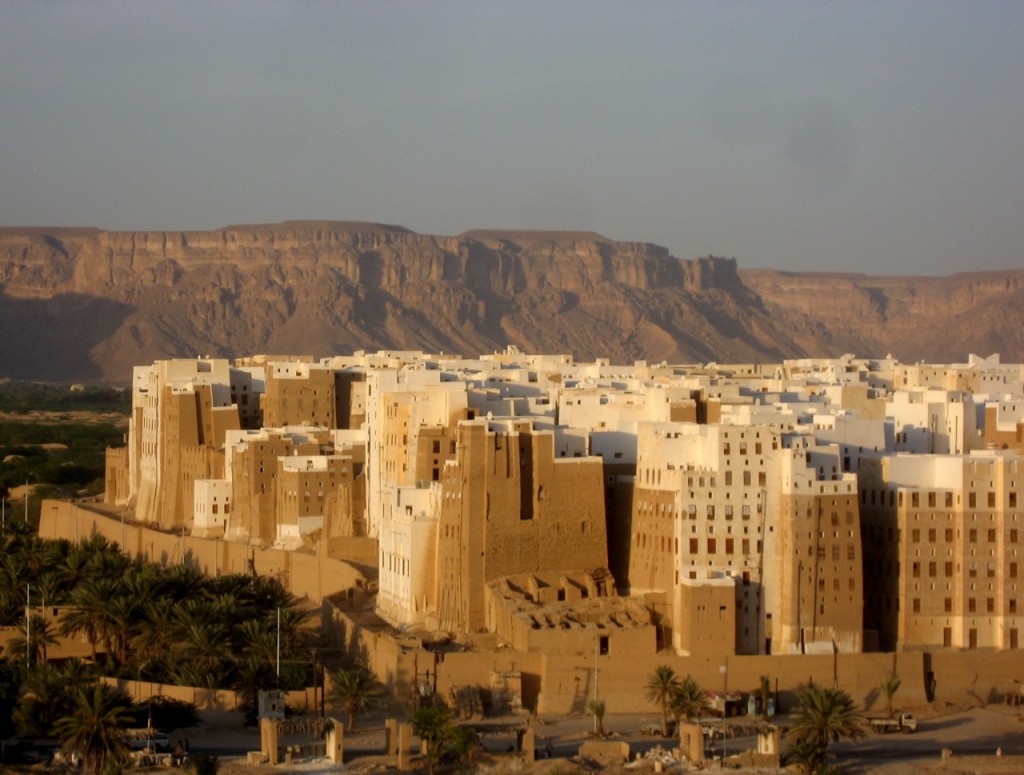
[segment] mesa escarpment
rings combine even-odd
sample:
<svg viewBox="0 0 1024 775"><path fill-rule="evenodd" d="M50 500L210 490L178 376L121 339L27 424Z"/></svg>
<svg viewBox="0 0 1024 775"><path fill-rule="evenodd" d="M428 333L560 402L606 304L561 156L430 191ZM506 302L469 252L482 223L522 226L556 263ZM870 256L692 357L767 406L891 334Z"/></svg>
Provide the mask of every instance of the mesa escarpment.
<svg viewBox="0 0 1024 775"><path fill-rule="evenodd" d="M870 277L865 275L824 273L791 273L763 270L744 270L739 273L748 287L759 295L777 320L791 329L795 340L805 348L823 340L828 350L875 354L890 353L905 361L947 362L964 359L967 353L1000 353L1006 361L1019 362L1024 356L1024 270L966 273L938 278L916 277Z"/></svg>
<svg viewBox="0 0 1024 775"><path fill-rule="evenodd" d="M515 345L525 351L568 352L581 359L608 357L618 361L761 361L806 355L902 353L893 343L926 343L947 349L903 355L944 360L963 359L969 351L1001 351L1006 358L1024 358L1019 334L1002 329L1007 313L985 316L984 309L1020 303L1018 286L999 288L999 277L1020 284L1021 273L998 273L987 281L911 279L890 282L863 277L857 286L817 276L740 272L732 258L678 259L658 245L610 240L593 232L474 231L451 237L416 234L402 227L360 222L291 221L279 224L233 226L206 232L107 232L95 229L0 229L0 321L6 334L0 341L0 377L127 381L133 365L159 358L205 354L224 356L255 352L347 353L355 349L420 349L476 354ZM933 339L909 337L916 328L936 332Z"/></svg>

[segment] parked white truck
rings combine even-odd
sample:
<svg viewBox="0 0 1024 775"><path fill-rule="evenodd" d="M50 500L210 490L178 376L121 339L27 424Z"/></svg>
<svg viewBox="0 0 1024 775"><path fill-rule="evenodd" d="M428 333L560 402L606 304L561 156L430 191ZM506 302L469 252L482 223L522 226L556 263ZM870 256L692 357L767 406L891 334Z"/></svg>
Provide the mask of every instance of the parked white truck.
<svg viewBox="0 0 1024 775"><path fill-rule="evenodd" d="M906 713L900 713L892 718L868 718L868 723L875 732L881 733L902 732L908 734L917 730L917 720L912 714Z"/></svg>

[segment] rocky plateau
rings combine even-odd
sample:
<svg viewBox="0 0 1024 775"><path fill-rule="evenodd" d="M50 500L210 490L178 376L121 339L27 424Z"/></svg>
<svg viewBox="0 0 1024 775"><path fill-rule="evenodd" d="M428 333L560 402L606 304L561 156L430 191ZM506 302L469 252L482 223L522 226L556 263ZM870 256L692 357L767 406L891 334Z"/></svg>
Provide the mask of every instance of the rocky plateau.
<svg viewBox="0 0 1024 775"><path fill-rule="evenodd" d="M362 349L419 349L477 355L516 345L521 351L570 353L580 360L607 357L619 362L767 362L791 357L892 354L906 361L964 361L969 353L1000 353L1005 361L1024 361L1024 269L931 278L740 270L733 258L678 259L659 245L613 241L592 232L471 231L452 237L417 234L403 228L372 223L291 221L278 224L234 226L208 232L109 232L96 229L2 228L0 243L0 378L128 383L133 365L174 357L301 353L319 357Z"/></svg>

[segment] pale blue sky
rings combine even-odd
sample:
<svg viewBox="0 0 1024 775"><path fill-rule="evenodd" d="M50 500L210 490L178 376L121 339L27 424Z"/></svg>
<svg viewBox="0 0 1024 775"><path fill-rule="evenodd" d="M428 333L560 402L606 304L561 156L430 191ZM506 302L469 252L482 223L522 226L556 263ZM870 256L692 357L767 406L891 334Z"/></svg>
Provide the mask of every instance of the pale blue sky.
<svg viewBox="0 0 1024 775"><path fill-rule="evenodd" d="M122 230L201 230L237 223L323 218L397 223L422 233L453 234L473 228L586 229L617 239L656 242L684 259L711 254L736 257L741 267L936 275L971 269L1024 268L1024 2L727 2L210 2L5 0L0 3L0 225L92 226Z"/></svg>

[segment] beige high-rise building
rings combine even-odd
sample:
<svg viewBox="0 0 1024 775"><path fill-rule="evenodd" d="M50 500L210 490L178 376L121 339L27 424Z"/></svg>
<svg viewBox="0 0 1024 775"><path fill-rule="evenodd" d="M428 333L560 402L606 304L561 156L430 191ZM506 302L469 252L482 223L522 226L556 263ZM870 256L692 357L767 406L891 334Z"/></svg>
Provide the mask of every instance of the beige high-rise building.
<svg viewBox="0 0 1024 775"><path fill-rule="evenodd" d="M240 432L227 435L227 476L233 483L234 518L228 524L226 537L230 540L244 541L260 545L271 545L278 537L277 523L279 459L300 456L318 455L330 436L326 428L290 428Z"/></svg>
<svg viewBox="0 0 1024 775"><path fill-rule="evenodd" d="M437 527L437 598L439 627L458 632L475 632L487 626L485 591L486 584L503 577L542 571L565 570L592 571L608 567L601 462L599 458L555 458L553 432L534 430L529 420L489 421L483 418L458 424L456 459L444 467L441 485L440 517Z"/></svg>
<svg viewBox="0 0 1024 775"><path fill-rule="evenodd" d="M1021 585L1024 556L1024 457L1014 453L976 452L969 456L928 456L894 455L882 457L870 470L862 467L861 498L865 552L865 626L877 632L881 649L933 648L1019 649L1021 629L1024 625L1024 590Z"/></svg>
<svg viewBox="0 0 1024 775"><path fill-rule="evenodd" d="M632 594L647 594L659 617L666 643L688 654L686 624L692 622L690 602L698 593L692 588L705 580L720 588L725 577L733 581L734 643L737 653L786 653L831 650L833 641L847 651L861 650L861 568L855 477L840 473L837 447L788 449L780 432L763 426L648 424L640 426L637 470L633 499L628 583Z"/></svg>
<svg viewBox="0 0 1024 775"><path fill-rule="evenodd" d="M238 407L230 398L244 385L255 392L261 385L262 369L237 370L221 359L158 361L151 366L135 368L133 377L132 414L130 420L128 462L128 503L135 505L136 519L174 530L192 520L195 479L223 479L223 449L225 433L242 427Z"/></svg>
<svg viewBox="0 0 1024 775"><path fill-rule="evenodd" d="M262 417L264 426L274 428L290 425L311 424L333 429L339 427L338 391L336 385L336 374L333 368L305 362L268 362L266 372L266 388L261 400Z"/></svg>

